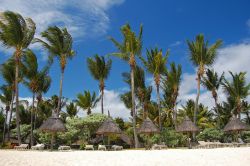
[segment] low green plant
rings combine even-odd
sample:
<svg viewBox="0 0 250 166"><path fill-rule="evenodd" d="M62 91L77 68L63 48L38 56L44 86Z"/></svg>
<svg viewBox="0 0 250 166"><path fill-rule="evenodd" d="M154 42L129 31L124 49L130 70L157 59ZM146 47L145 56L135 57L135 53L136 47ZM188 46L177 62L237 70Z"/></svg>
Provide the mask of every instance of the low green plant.
<svg viewBox="0 0 250 166"><path fill-rule="evenodd" d="M201 141L218 141L223 140L224 136L224 133L222 131L215 128L207 128L205 129L197 135L197 139Z"/></svg>

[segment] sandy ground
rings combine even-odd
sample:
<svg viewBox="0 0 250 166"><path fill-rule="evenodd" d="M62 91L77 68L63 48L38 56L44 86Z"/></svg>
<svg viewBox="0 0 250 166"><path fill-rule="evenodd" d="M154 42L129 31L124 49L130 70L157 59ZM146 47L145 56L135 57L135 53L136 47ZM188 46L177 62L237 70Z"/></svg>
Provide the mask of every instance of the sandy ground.
<svg viewBox="0 0 250 166"><path fill-rule="evenodd" d="M159 165L176 166L180 165L183 166L193 166L197 165L214 166L250 166L250 146L245 148L231 148L209 149L194 149L190 150L186 149L180 149L158 150L151 151L139 150L108 151L79 151L57 152L41 151L43 152L35 151L24 151L4 150L0 150L0 165L3 166L59 166L81 166L85 165L92 166L149 166L161 166Z"/></svg>

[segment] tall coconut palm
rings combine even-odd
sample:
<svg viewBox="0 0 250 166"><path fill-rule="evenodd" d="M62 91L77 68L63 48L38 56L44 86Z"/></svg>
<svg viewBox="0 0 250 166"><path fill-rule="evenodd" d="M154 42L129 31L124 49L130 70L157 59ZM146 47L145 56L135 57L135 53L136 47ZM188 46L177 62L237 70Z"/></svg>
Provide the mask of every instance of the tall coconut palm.
<svg viewBox="0 0 250 166"><path fill-rule="evenodd" d="M190 54L190 59L192 63L193 63L195 67L198 67L197 72L197 79L196 77L197 83L197 94L195 103L194 118L193 116L194 122L195 124L196 122L197 114L199 107L198 108L199 103L200 89L201 78L202 78L205 72L205 68L213 64L217 56L217 52L218 48L222 45L222 41L220 40L218 40L213 44L209 46L209 42L208 41L204 39L204 35L203 34L199 34L198 36L197 34L195 41L191 41L187 40L187 42Z"/></svg>
<svg viewBox="0 0 250 166"><path fill-rule="evenodd" d="M60 85L59 96L59 100L56 112L57 116L59 116L59 112L61 111L61 106L60 108L62 96L63 81L64 77L64 73L67 62L68 59L72 59L73 58L75 54L73 50L72 49L73 40L71 36L68 32L66 28L64 28L60 29L59 27L55 26L54 27L50 27L45 31L41 33L41 35L46 41L36 38L34 41L35 42L40 42L43 46L45 48L49 51L50 55L50 59L54 59L52 58L55 57L59 59L60 63L61 74Z"/></svg>
<svg viewBox="0 0 250 166"><path fill-rule="evenodd" d="M99 101L99 98L96 98L96 94L95 91L92 95L89 91L84 91L84 94L81 94L81 93L77 95L77 99L76 102L77 106L78 106L83 109L86 110L87 110L87 114L90 115L91 113L91 109L95 107L97 102Z"/></svg>
<svg viewBox="0 0 250 166"><path fill-rule="evenodd" d="M3 127L3 144L5 140L6 127L6 124L8 116L8 114L10 110L10 108L12 101L13 97L12 99L12 89L7 85L2 85L0 88L0 89L2 92L2 94L0 96L0 100L5 106L5 117Z"/></svg>
<svg viewBox="0 0 250 166"><path fill-rule="evenodd" d="M44 79L49 80L50 80L50 77L47 75L48 71L48 67L46 67L40 71L39 71L38 67L38 63L36 55L29 49L25 51L24 56L22 61L24 66L24 73L25 77L23 81L23 82L28 88L32 93L32 105L30 110L31 110L31 132L30 143L32 147L33 145L33 131L34 127L33 122L34 122L35 104L35 99L40 87L39 86Z"/></svg>
<svg viewBox="0 0 250 166"><path fill-rule="evenodd" d="M173 116L174 124L176 127L177 109L176 111L177 98L179 94L179 89L181 81L182 68L181 65L176 66L175 63L171 63L170 66L170 70L166 72L166 76L164 78L163 76L162 87L164 94L163 94L165 106L167 107L167 109L173 110Z"/></svg>
<svg viewBox="0 0 250 166"><path fill-rule="evenodd" d="M16 121L17 131L18 141L20 145L21 143L20 130L20 120L18 107L19 103L19 91L18 87L19 81L19 67L21 58L23 54L23 50L25 50L30 44L33 39L35 32L36 27L35 24L31 18L24 19L20 14L9 11L5 11L7 12L0 13L0 40L6 48L14 48L15 50L14 56L15 62L15 84L16 104L17 104L16 111Z"/></svg>
<svg viewBox="0 0 250 166"><path fill-rule="evenodd" d="M105 84L104 82L107 78L109 74L111 69L112 61L111 59L107 61L104 60L106 59L102 56L95 55L95 57L93 58L88 58L87 61L89 70L91 74L94 78L95 79L99 81L99 87L101 94L101 111L103 115L104 113L103 103L104 93Z"/></svg>
<svg viewBox="0 0 250 166"><path fill-rule="evenodd" d="M8 61L1 65L0 71L3 78L6 83L11 90L12 96L10 107L10 113L7 128L7 135L8 141L10 138L10 125L12 120L13 106L15 94L15 62L13 58L12 58L8 60Z"/></svg>
<svg viewBox="0 0 250 166"><path fill-rule="evenodd" d="M161 108L160 89L161 75L165 73L166 73L166 64L169 53L168 50L164 56L161 49L160 51L158 48L154 48L156 49L152 49L148 50L147 48L146 57L148 59L144 60L145 59L141 58L147 70L152 74L153 74L155 84L156 88L157 96L158 109L159 119L159 126L160 130L162 129L161 124Z"/></svg>
<svg viewBox="0 0 250 166"><path fill-rule="evenodd" d="M135 147L138 147L138 141L136 129L136 119L135 102L135 98L134 79L134 72L136 64L136 56L140 55L141 54L142 46L142 34L143 28L141 24L139 33L138 37L132 30L129 24L127 24L121 27L121 32L123 36L123 38L122 42L118 42L118 41L111 37L110 39L114 44L117 48L119 52L111 54L127 62L130 66L131 81L131 85L132 109L131 107L133 114L133 129L134 135Z"/></svg>
<svg viewBox="0 0 250 166"><path fill-rule="evenodd" d="M246 72L242 72L233 74L231 71L229 72L232 78L232 81L230 82L226 79L223 80L223 84L222 82L225 91L228 96L229 97L233 100L235 104L234 108L236 109L238 116L240 119L240 114L242 110L242 102L250 93L250 83L247 84L246 81Z"/></svg>
<svg viewBox="0 0 250 166"><path fill-rule="evenodd" d="M219 88L222 83L222 81L224 77L224 73L223 72L221 76L218 76L217 72L215 72L215 71L211 69L207 69L206 72L205 78L204 76L201 81L201 82L204 87L211 92L212 95L214 99L215 105L215 110L217 114L218 118L218 126L220 126L219 121L220 117L218 109L219 109L218 97L217 93Z"/></svg>

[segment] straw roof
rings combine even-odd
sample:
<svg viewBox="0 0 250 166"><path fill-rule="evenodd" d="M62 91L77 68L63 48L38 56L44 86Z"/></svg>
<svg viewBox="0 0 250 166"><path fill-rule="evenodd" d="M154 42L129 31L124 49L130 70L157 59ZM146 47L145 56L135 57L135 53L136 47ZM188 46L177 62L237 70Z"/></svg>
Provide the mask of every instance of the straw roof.
<svg viewBox="0 0 250 166"><path fill-rule="evenodd" d="M176 127L176 131L179 132L198 132L199 130L199 128L186 116L184 120L180 125Z"/></svg>
<svg viewBox="0 0 250 166"><path fill-rule="evenodd" d="M47 119L40 127L40 130L48 132L61 132L66 131L66 128L62 120L54 114L52 114L52 116Z"/></svg>
<svg viewBox="0 0 250 166"><path fill-rule="evenodd" d="M160 131L148 117L143 121L143 122L141 126L138 130L139 133L144 134L157 133L161 132Z"/></svg>
<svg viewBox="0 0 250 166"><path fill-rule="evenodd" d="M105 135L114 134L120 134L122 132L120 128L119 128L117 124L112 121L111 118L108 118L107 120L102 123L102 124L98 129L96 133L97 134L101 134L99 135L103 134Z"/></svg>
<svg viewBox="0 0 250 166"><path fill-rule="evenodd" d="M234 116L230 119L230 120L226 125L224 128L224 131L227 132L234 131L238 131L247 130L248 128L248 126L247 125L240 121L240 119Z"/></svg>

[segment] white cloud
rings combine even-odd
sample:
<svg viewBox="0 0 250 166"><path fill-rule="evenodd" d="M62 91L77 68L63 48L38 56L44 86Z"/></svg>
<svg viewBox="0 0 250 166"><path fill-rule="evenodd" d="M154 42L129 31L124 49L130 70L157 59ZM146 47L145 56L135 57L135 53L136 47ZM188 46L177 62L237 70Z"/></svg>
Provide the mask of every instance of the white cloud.
<svg viewBox="0 0 250 166"><path fill-rule="evenodd" d="M175 47L181 45L183 43L181 41L177 41L169 45L169 47Z"/></svg>
<svg viewBox="0 0 250 166"><path fill-rule="evenodd" d="M233 73L242 71L246 71L247 73L246 78L247 76L247 81L249 84L250 80L250 69L249 65L250 59L250 44L248 43L242 43L238 44L235 44L227 46L218 50L218 57L215 63L212 67L213 68L220 74L224 71L225 71L226 77L230 78L228 71L232 71ZM196 93L197 83L195 79L197 74L193 73L184 73L182 77L182 82L180 88L180 93L179 100L181 100L180 104L184 104L188 99L194 99L194 101L196 97ZM200 102L211 108L212 107L214 106L214 102L211 93L207 91L203 88L201 92L200 98ZM225 100L226 98L225 94L224 94L222 89L219 89L218 96L218 98L220 102Z"/></svg>
<svg viewBox="0 0 250 166"><path fill-rule="evenodd" d="M51 25L66 26L73 35L75 37L90 35L92 36L96 36L105 34L108 28L110 20L107 11L113 6L122 4L125 0L31 0L0 0L0 11L4 11L9 10L14 11L20 13L26 17L30 17L36 22L37 26L37 32L38 34L43 31L49 26Z"/></svg>

